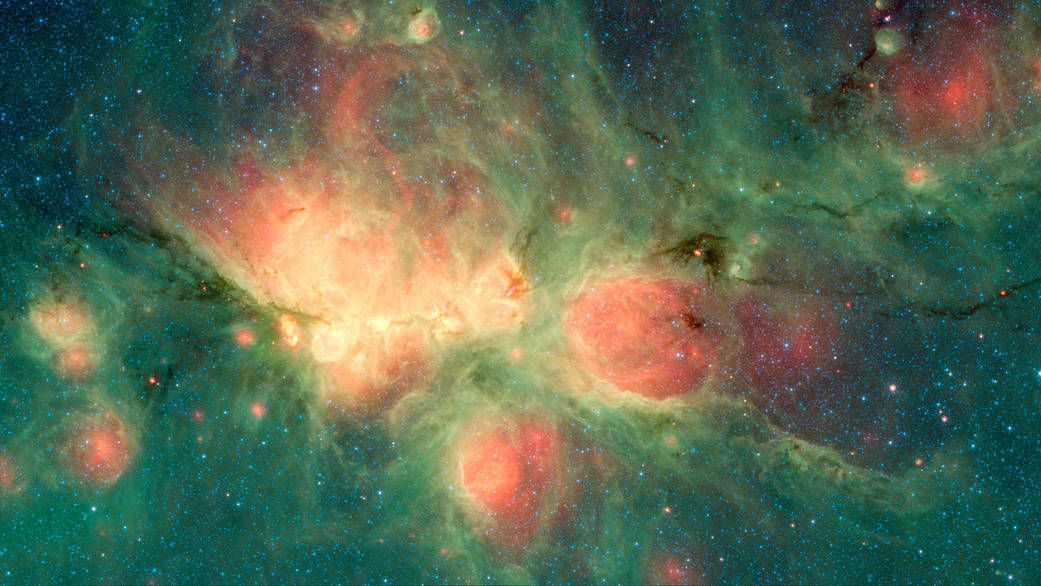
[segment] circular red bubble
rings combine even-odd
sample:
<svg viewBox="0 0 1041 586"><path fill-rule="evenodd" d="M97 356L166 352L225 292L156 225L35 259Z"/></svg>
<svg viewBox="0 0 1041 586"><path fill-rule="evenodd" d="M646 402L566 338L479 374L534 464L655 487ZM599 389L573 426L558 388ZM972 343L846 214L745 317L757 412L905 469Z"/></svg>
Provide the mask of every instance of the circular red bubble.
<svg viewBox="0 0 1041 586"><path fill-rule="evenodd" d="M125 424L119 417L111 412L81 420L72 427L63 446L63 453L70 472L78 478L88 483L104 487L115 483L129 467L131 457L130 444Z"/></svg>
<svg viewBox="0 0 1041 586"><path fill-rule="evenodd" d="M556 429L551 426L533 422L526 422L516 425L499 427L466 439L460 453L459 466L462 486L480 513L490 525L494 539L504 545L517 546L529 541L556 511L558 502L556 490L561 474L561 441Z"/></svg>
<svg viewBox="0 0 1041 586"><path fill-rule="evenodd" d="M629 278L601 283L582 292L570 306L566 327L575 354L580 362L595 375L623 389L653 399L665 399L678 396L697 389L713 371L720 358L724 338L720 326L711 317L715 312L713 303L704 287L677 280L651 280Z"/></svg>

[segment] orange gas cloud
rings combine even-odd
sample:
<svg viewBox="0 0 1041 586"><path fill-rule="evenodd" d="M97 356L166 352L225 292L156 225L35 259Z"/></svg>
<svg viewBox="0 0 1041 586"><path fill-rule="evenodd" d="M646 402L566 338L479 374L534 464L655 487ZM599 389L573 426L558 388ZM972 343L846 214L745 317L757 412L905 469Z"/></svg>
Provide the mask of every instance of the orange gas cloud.
<svg viewBox="0 0 1041 586"><path fill-rule="evenodd" d="M30 310L29 319L36 333L52 346L59 347L65 347L92 334L94 328L93 321L85 308L77 303L52 301L35 306Z"/></svg>
<svg viewBox="0 0 1041 586"><path fill-rule="evenodd" d="M467 105L460 65L433 43L419 53L390 44L334 52L319 82L312 115L324 137L323 144L294 162L276 169L244 147L227 162L205 165L203 155L180 154L187 176L143 166L155 180L147 206L171 230L182 233L230 279L260 302L282 310L275 324L282 346L316 362L323 397L334 407L349 410L387 407L407 391L422 386L436 344L518 327L527 315L529 282L505 242L513 220L487 175L468 160L416 147L461 118L448 115ZM429 11L417 17L415 34L436 35L436 14ZM409 95L409 106L399 103L395 94L412 83L433 89ZM421 137L407 143L401 137Z"/></svg>
<svg viewBox="0 0 1041 586"><path fill-rule="evenodd" d="M665 553L652 558L648 561L645 568L645 579L647 584L674 585L690 585L707 583L704 571L699 566L691 556L686 556L674 553Z"/></svg>
<svg viewBox="0 0 1041 586"><path fill-rule="evenodd" d="M29 320L35 333L46 342L52 351L51 366L61 375L72 380L82 380L91 375L96 367L98 352L96 346L97 331L92 317L83 305L69 301L63 302L53 301L34 306L29 313Z"/></svg>
<svg viewBox="0 0 1041 586"><path fill-rule="evenodd" d="M441 192L425 193L414 210L402 209L400 202L372 196L375 190L348 181L329 168L312 161L281 173L261 173L251 165L244 165L236 191L205 179L210 196L206 201L178 200L170 209L192 232L225 273L265 303L292 309L296 314L283 314L277 325L285 347L307 349L325 371L326 397L343 406L385 404L422 379L431 340L487 332L518 326L526 315L528 283L518 263L503 245L498 223L485 218L502 217L501 209L481 193L479 175L452 170Z"/></svg>
<svg viewBox="0 0 1041 586"><path fill-rule="evenodd" d="M84 343L75 343L70 346L56 353L54 357L53 367L60 373L67 378L78 380L88 377L93 371L95 367L95 359L89 346Z"/></svg>

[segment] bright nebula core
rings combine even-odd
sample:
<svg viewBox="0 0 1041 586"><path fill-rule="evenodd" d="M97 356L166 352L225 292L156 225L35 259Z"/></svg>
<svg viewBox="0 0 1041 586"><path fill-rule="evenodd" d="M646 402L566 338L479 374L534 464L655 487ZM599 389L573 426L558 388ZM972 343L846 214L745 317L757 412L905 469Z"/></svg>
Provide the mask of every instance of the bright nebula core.
<svg viewBox="0 0 1041 586"><path fill-rule="evenodd" d="M141 2L0 2L0 97L0 545L0 583L217 583L1039 583L1041 567L1041 239L1041 0L699 0L621 1L172 0Z"/></svg>

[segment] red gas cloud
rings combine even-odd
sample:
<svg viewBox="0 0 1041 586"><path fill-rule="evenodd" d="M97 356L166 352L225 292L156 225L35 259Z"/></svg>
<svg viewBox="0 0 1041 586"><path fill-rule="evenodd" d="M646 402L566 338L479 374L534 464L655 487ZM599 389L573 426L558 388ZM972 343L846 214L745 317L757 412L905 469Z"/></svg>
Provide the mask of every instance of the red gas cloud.
<svg viewBox="0 0 1041 586"><path fill-rule="evenodd" d="M509 421L501 426L468 430L457 448L458 477L476 525L494 542L509 548L522 546L544 527L558 517L563 503L563 477L567 466L564 445L559 433L552 425L531 420Z"/></svg>
<svg viewBox="0 0 1041 586"><path fill-rule="evenodd" d="M1004 83L1001 77L1001 61L998 57L996 35L1000 22L999 14L982 3L954 2L924 38L919 48L894 64L889 73L894 93L898 121L911 139L945 139L973 136L996 123L996 116L1008 108L1002 105L999 89Z"/></svg>
<svg viewBox="0 0 1041 586"><path fill-rule="evenodd" d="M115 483L127 470L131 462L131 447L126 424L115 413L107 412L103 414L86 417L74 423L68 431L62 447L62 454L70 473L81 481L100 487L106 487Z"/></svg>
<svg viewBox="0 0 1041 586"><path fill-rule="evenodd" d="M742 376L759 392L758 396L769 399L782 395L781 390L798 389L802 385L816 379L834 358L836 349L834 325L824 310L812 301L771 306L756 294L748 294L735 305L742 345L740 360Z"/></svg>
<svg viewBox="0 0 1041 586"><path fill-rule="evenodd" d="M714 317L717 313L716 304L704 286L676 280L651 280L639 278L626 278L598 284L582 292L570 305L565 326L574 353L580 364L597 376L623 389L651 399L665 399L682 395L697 389L718 366L726 337Z"/></svg>

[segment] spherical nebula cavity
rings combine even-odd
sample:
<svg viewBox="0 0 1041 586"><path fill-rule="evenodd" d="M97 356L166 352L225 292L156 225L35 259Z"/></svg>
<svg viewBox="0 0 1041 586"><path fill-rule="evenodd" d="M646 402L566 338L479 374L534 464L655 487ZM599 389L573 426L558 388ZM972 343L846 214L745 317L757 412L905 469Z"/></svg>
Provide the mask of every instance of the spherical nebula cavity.
<svg viewBox="0 0 1041 586"><path fill-rule="evenodd" d="M912 56L894 64L889 76L892 81L900 125L914 138L962 138L974 135L996 124L997 120L1011 114L1012 109L1001 103L1007 97L1001 89L1008 85L994 50L994 34L1001 25L997 12L981 9L974 14L951 11L948 17L937 24L936 28L944 33Z"/></svg>
<svg viewBox="0 0 1041 586"><path fill-rule="evenodd" d="M101 414L83 417L74 422L69 428L62 447L62 454L68 471L77 479L99 488L104 488L113 484L126 472L131 462L131 443L125 423L115 413L108 412Z"/></svg>
<svg viewBox="0 0 1041 586"><path fill-rule="evenodd" d="M718 319L717 304L703 286L676 280L646 280L638 278L626 278L598 284L584 291L571 303L566 321L568 338L578 361L594 375L623 389L651 399L665 399L679 396L697 389L715 369L720 359L726 337Z"/></svg>
<svg viewBox="0 0 1041 586"><path fill-rule="evenodd" d="M783 389L796 389L816 379L829 362L834 361L836 352L836 335L834 323L820 307L813 303L769 304L757 295L749 294L738 301L735 307L742 341L741 372L746 381L767 398L775 396Z"/></svg>
<svg viewBox="0 0 1041 586"><path fill-rule="evenodd" d="M472 430L464 435L458 450L458 477L477 527L495 542L505 546L519 546L526 543L557 514L560 507L563 464L563 446L559 433L553 426L532 421L522 421L488 429Z"/></svg>

